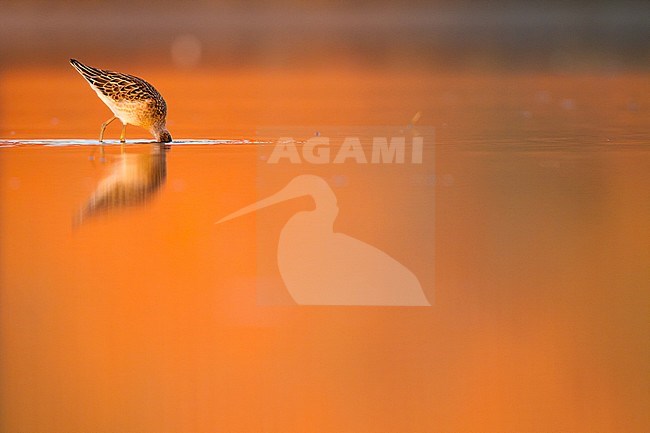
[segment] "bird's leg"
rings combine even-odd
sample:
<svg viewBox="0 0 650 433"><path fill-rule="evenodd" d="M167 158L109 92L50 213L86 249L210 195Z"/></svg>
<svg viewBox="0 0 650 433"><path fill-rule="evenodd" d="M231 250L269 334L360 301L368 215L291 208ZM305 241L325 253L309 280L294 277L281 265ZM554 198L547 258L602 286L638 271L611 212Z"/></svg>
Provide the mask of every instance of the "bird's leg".
<svg viewBox="0 0 650 433"><path fill-rule="evenodd" d="M124 153L125 149L125 136L126 124L124 123L122 127L122 130L120 138L121 148L121 153Z"/></svg>
<svg viewBox="0 0 650 433"><path fill-rule="evenodd" d="M106 128L109 124L117 118L116 116L113 117L102 124L100 132L100 136L99 141L102 142L103 142L103 135Z"/></svg>
<svg viewBox="0 0 650 433"><path fill-rule="evenodd" d="M120 141L121 143L125 143L125 141L126 123L124 123L122 127L122 133L121 131Z"/></svg>

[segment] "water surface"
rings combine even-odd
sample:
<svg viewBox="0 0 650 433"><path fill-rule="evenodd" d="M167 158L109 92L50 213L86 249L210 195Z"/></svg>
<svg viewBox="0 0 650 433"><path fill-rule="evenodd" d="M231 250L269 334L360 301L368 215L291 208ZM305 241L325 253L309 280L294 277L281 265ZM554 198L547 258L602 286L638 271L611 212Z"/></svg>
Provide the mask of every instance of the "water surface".
<svg viewBox="0 0 650 433"><path fill-rule="evenodd" d="M42 71L4 72L0 87L0 261L1 397L3 430L32 432L259 431L295 432L500 431L646 431L648 427L650 232L650 153L648 127L650 100L645 75L592 76L436 74L422 72L318 71L286 73L206 72L184 76L154 70L142 71L167 98L170 108L169 127L176 141L165 148L151 143L145 132L129 126L126 147L110 140L103 153L94 138L110 113L71 71L50 70L48 82L36 79ZM335 230L385 251L417 276L431 307L298 306L283 286L273 248L285 223L294 213L315 208L309 198L299 198L217 225L217 220L282 188L293 176L307 173L325 178L338 199ZM283 164L270 168L259 158L275 145L267 127L297 128L407 126L418 111L422 117L410 127L436 132L426 140L423 164ZM109 128L106 135L115 140L119 128Z"/></svg>

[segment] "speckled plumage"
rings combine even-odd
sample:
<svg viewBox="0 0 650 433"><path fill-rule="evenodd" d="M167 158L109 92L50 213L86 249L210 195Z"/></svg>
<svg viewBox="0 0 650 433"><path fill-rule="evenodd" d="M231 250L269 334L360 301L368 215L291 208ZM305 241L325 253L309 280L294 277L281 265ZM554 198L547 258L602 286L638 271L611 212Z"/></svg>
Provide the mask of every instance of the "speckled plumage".
<svg viewBox="0 0 650 433"><path fill-rule="evenodd" d="M83 76L100 98L115 115L101 126L100 141L103 141L103 132L107 125L117 118L123 123L121 141L125 142L125 128L127 124L144 127L150 131L159 142L171 142L171 136L165 127L167 110L166 102L162 96L151 84L140 78L127 74L100 69L85 65L74 59L69 59L72 66Z"/></svg>

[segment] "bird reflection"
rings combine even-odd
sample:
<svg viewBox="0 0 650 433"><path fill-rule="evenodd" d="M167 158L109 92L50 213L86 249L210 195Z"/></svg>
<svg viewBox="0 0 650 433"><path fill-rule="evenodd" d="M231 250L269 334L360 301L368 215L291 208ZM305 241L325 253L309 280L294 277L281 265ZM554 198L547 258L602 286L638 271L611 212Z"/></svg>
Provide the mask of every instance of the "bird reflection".
<svg viewBox="0 0 650 433"><path fill-rule="evenodd" d="M135 206L145 203L164 183L166 176L166 146L161 144L153 144L148 153L121 153L111 167L108 175L102 179L88 200L75 217L74 224L76 226L82 223L90 217L124 207Z"/></svg>

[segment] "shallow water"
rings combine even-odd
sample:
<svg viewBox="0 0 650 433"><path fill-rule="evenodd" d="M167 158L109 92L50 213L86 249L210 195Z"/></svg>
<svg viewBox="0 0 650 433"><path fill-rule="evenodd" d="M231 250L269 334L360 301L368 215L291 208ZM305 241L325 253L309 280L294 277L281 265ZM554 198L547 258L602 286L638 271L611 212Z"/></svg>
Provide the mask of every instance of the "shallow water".
<svg viewBox="0 0 650 433"><path fill-rule="evenodd" d="M102 149L93 138L109 113L77 76L52 71L47 86L34 81L37 72L5 73L0 89L0 257L1 397L3 431L53 432L152 431L275 431L280 432L379 431L647 431L650 275L650 150L648 130L650 100L646 76L444 75L391 72L202 73L192 79L144 71L168 99L173 144L160 148L136 128L128 127L125 148L113 141ZM304 174L322 179L336 198L333 233L345 234L349 247L336 249L352 269L368 244L416 276L428 306L335 305L319 291L312 305L299 305L302 287L288 281L299 269L278 261L282 236L298 211L330 209L306 183L300 197L217 224L225 216L271 195ZM295 135L299 152L310 137L330 137L330 157L321 164L309 163L301 151L299 164L286 157L270 164L279 136ZM407 136L405 163L372 163L370 137L397 130ZM345 137L360 136L365 164L354 157L334 163ZM422 162L414 162L410 151L414 136L423 136ZM399 295L392 305L409 304ZM343 293L341 303L355 303Z"/></svg>

